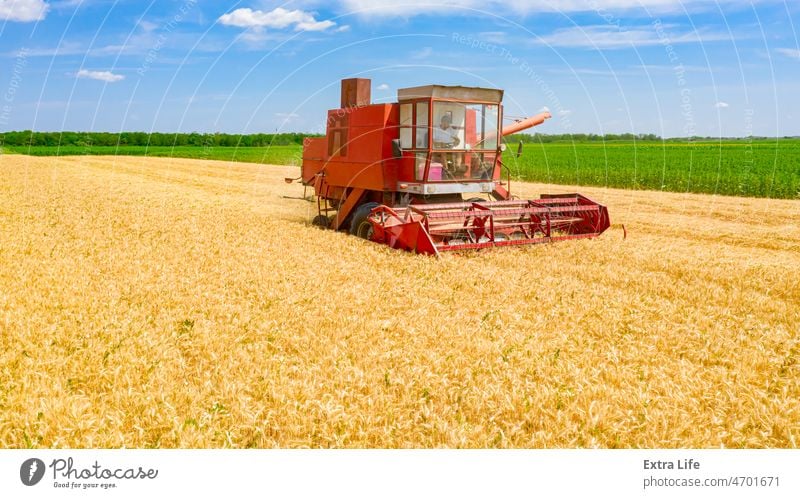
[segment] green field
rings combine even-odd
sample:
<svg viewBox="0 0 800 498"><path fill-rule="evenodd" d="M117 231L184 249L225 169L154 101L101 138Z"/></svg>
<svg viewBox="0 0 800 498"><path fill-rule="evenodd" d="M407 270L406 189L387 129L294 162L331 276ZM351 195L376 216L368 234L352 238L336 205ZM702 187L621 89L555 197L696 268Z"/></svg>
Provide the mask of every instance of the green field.
<svg viewBox="0 0 800 498"><path fill-rule="evenodd" d="M526 144L521 158L514 158L515 147L511 147L504 160L517 180L562 184L605 186L619 188L720 194L724 195L800 199L800 140L770 140L706 142L592 142ZM300 164L301 147L297 145L264 147L140 146L122 146L6 147L3 151L35 155L74 155L78 154L107 155L142 155L164 157L178 157L275 164Z"/></svg>
<svg viewBox="0 0 800 498"><path fill-rule="evenodd" d="M523 154L519 159L507 154L506 163L520 180L561 184L594 185L631 189L707 193L724 195L800 199L800 140L772 140L680 143L676 142L566 143L530 144L525 146Z"/></svg>

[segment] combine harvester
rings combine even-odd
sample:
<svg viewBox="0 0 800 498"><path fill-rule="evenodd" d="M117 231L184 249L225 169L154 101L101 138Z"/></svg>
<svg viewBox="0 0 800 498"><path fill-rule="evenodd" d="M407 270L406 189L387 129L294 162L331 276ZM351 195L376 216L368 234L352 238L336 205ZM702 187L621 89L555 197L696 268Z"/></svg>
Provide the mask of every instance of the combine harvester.
<svg viewBox="0 0 800 498"><path fill-rule="evenodd" d="M579 194L543 195L537 200L519 200L510 195L510 170L500 160L506 147L500 138L540 124L551 116L547 112L501 127L503 90L433 85L398 90L398 103L371 104L369 79L346 79L341 82L341 108L328 111L326 137L305 139L300 180L314 189L319 210L313 224L337 230L348 229L351 234L396 248L433 255L443 251L519 245L598 236L610 226L607 208ZM491 201L476 194L491 195Z"/></svg>

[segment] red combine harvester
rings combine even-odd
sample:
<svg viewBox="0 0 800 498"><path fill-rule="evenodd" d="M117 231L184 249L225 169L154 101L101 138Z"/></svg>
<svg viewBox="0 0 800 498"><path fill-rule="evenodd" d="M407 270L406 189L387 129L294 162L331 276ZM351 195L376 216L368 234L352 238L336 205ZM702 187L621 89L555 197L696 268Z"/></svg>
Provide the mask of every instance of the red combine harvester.
<svg viewBox="0 0 800 498"><path fill-rule="evenodd" d="M510 172L500 159L505 147L501 137L539 125L551 116L546 112L502 127L502 90L495 89L432 85L398 90L398 103L374 104L370 103L370 79L345 79L341 87L341 108L328 111L326 137L305 139L301 178L304 185L313 186L319 210L313 224L338 230L348 229L351 234L397 248L435 256L442 251L518 245L598 236L610 226L607 208L579 194L543 195L537 200L519 200L510 196ZM480 194L490 195L494 200L475 196Z"/></svg>

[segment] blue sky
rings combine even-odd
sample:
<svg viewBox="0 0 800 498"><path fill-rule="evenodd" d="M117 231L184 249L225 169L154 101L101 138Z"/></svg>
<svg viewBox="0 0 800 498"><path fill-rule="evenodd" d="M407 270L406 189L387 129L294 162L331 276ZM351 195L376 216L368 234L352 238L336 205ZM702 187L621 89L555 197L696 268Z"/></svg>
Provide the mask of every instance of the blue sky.
<svg viewBox="0 0 800 498"><path fill-rule="evenodd" d="M373 101L394 101L397 88L435 83L504 88L507 116L525 116L547 107L555 117L537 130L546 133L654 133L664 136L800 135L800 41L800 5L795 1L661 0L448 0L368 0L271 2L259 0L224 1L0 0L0 131L27 129L46 131L68 130L256 133L282 131L321 131L327 109L338 106L340 78L371 77Z"/></svg>

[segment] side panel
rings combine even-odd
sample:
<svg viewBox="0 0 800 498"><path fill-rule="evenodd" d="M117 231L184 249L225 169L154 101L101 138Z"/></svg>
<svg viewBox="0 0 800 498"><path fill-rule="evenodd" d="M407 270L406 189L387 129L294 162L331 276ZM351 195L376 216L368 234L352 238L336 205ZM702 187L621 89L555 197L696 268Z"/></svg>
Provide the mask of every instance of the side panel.
<svg viewBox="0 0 800 498"><path fill-rule="evenodd" d="M332 139L337 140L333 147L327 147L325 174L327 183L333 186L352 187L373 191L382 191L394 186L394 182L388 180L396 177L391 154L391 140L397 133L396 123L397 117L397 104L378 104L366 106L329 111L327 140L329 146ZM346 125L346 133L341 132Z"/></svg>
<svg viewBox="0 0 800 498"><path fill-rule="evenodd" d="M371 163L362 163L346 162L339 160L330 160L325 169L325 178L327 183L332 186L353 187L368 190L383 190L383 172L381 162Z"/></svg>
<svg viewBox="0 0 800 498"><path fill-rule="evenodd" d="M303 151L301 171L302 183L307 184L312 183L316 174L323 168L326 160L326 155L327 141L326 137L321 137L317 138L305 138L303 146Z"/></svg>
<svg viewBox="0 0 800 498"><path fill-rule="evenodd" d="M393 151L392 141L399 138L399 104L396 103L387 105L383 135L382 140L382 149L384 180L384 191L395 191L397 182L405 176L413 177L413 161L405 161L401 159L394 158Z"/></svg>
<svg viewBox="0 0 800 498"><path fill-rule="evenodd" d="M415 182L417 181L415 173L417 166L417 156L414 152L404 151L403 157L400 159L395 161L395 169L397 176L397 180L392 184L391 189L395 190L398 182ZM425 153L425 160L427 160L428 153ZM421 167L424 172L424 163Z"/></svg>

